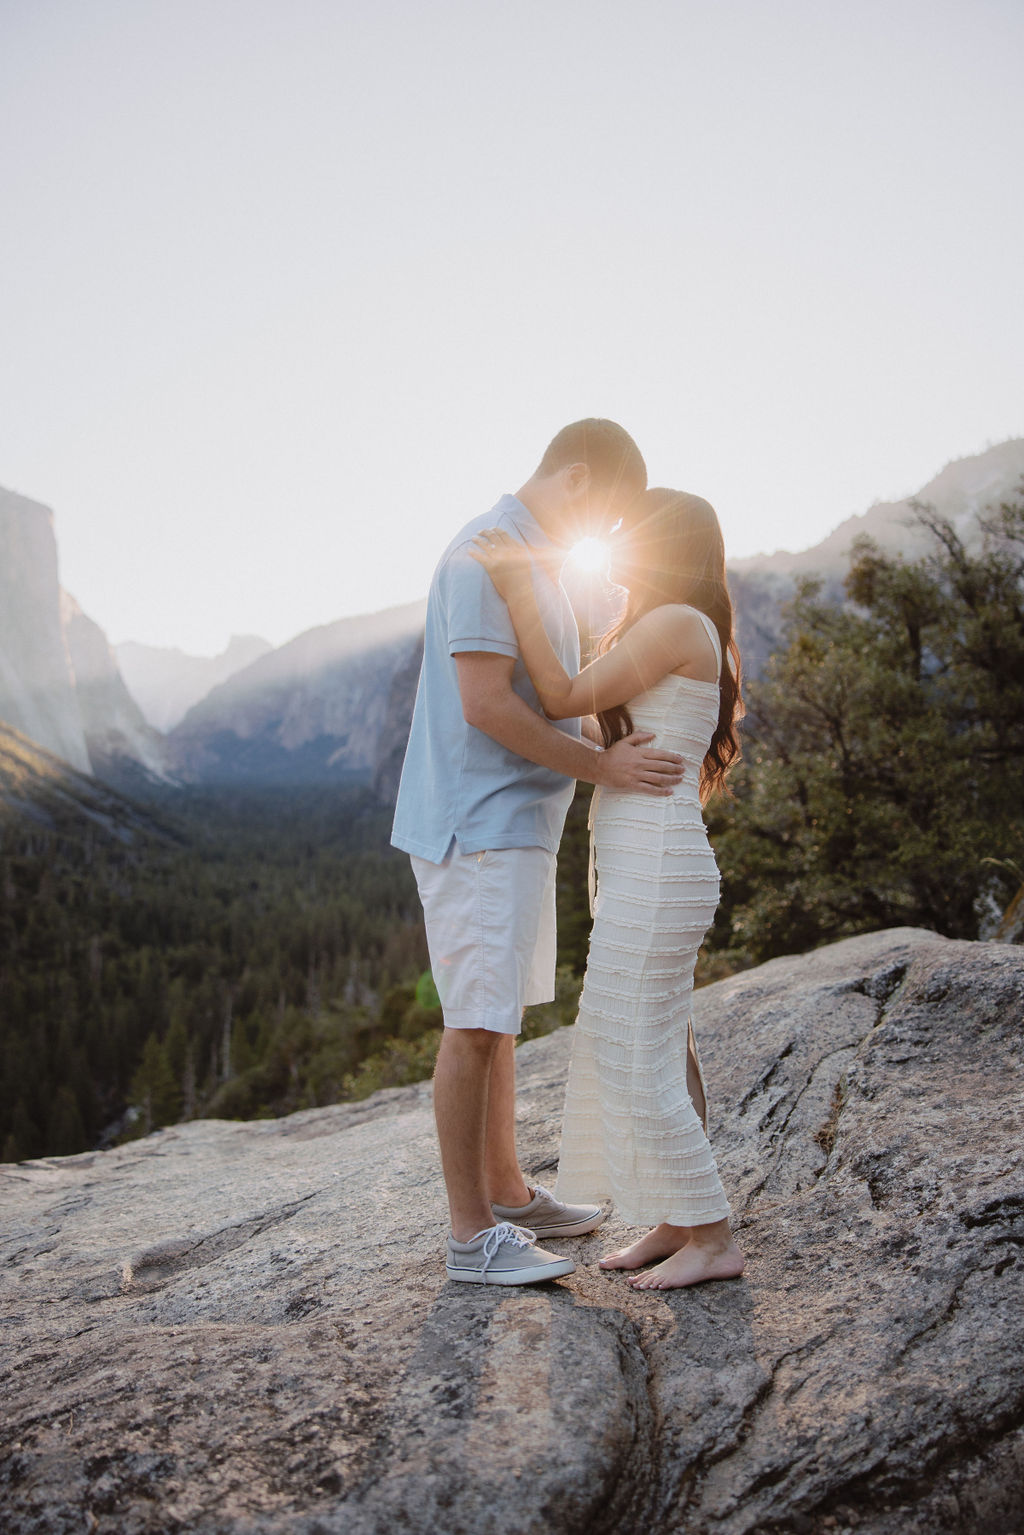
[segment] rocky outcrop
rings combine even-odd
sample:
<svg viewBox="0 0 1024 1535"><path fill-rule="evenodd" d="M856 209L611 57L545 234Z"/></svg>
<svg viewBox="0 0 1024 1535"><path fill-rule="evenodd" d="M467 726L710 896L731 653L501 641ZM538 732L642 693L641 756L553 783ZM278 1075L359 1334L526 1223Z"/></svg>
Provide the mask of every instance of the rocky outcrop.
<svg viewBox="0 0 1024 1535"><path fill-rule="evenodd" d="M743 1279L686 1292L638 1293L594 1262L624 1232L615 1220L589 1238L550 1244L577 1257L577 1273L551 1286L513 1291L446 1284L440 1256L446 1217L433 1140L428 1083L268 1123L189 1123L105 1153L0 1168L8 1364L2 1391L0 1493L7 1531L263 1532L617 1535L849 1531L880 1535L1008 1535L1024 1523L1024 1192L1020 1037L1024 1012L1024 953L1009 945L956 943L907 929L848 940L805 957L778 960L698 992L695 1014L709 1081L713 1136L749 1266ZM521 1144L527 1169L544 1181L552 1174L571 1029L521 1047Z"/></svg>
<svg viewBox="0 0 1024 1535"><path fill-rule="evenodd" d="M316 783L347 779L371 780L377 763L380 738L388 723L388 701L393 677L406 665L421 636L426 604L422 602L313 629L262 657L212 691L187 714L169 738L179 770L190 779L203 782Z"/></svg>
<svg viewBox="0 0 1024 1535"><path fill-rule="evenodd" d="M213 657L191 655L177 648L157 647L128 640L114 647L117 662L125 683L148 723L161 732L168 732L178 724L187 712L211 690L251 664L274 647L258 636L234 635L223 652Z"/></svg>
<svg viewBox="0 0 1024 1535"><path fill-rule="evenodd" d="M0 719L81 771L90 771L91 765L61 618L57 555L52 512L44 506L0 487Z"/></svg>

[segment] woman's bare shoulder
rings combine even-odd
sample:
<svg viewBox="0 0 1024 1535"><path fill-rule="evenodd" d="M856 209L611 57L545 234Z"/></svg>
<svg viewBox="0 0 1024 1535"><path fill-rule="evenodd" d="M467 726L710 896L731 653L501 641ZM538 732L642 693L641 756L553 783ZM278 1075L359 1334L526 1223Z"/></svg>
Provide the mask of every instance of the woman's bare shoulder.
<svg viewBox="0 0 1024 1535"><path fill-rule="evenodd" d="M667 603L648 610L632 627L636 631L641 629L666 635L673 634L682 638L691 633L703 632L703 625L699 610L691 606L683 604Z"/></svg>

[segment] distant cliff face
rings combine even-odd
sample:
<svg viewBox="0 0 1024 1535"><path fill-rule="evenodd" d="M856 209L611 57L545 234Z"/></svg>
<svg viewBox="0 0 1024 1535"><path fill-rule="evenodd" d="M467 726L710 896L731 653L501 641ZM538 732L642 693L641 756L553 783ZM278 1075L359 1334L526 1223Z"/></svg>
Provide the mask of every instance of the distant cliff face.
<svg viewBox="0 0 1024 1535"><path fill-rule="evenodd" d="M269 642L257 636L236 636L221 654L211 657L192 655L175 648L155 647L131 641L115 646L115 654L122 677L148 723L162 732L169 732L182 720L187 712L213 689L273 649Z"/></svg>
<svg viewBox="0 0 1024 1535"><path fill-rule="evenodd" d="M0 488L0 719L80 772L93 773L122 787L133 787L141 780L168 778L166 754L161 736L148 726L125 687L104 633L59 586L57 548L50 509Z"/></svg>
<svg viewBox="0 0 1024 1535"><path fill-rule="evenodd" d="M80 771L92 771L61 615L56 545L52 513L47 507L0 488L0 718Z"/></svg>
<svg viewBox="0 0 1024 1535"><path fill-rule="evenodd" d="M178 770L193 782L315 783L349 778L374 779L382 743L396 729L392 682L408 663L420 640L425 609L423 602L316 628L264 656L215 689L190 711L168 738Z"/></svg>
<svg viewBox="0 0 1024 1535"><path fill-rule="evenodd" d="M93 771L103 779L128 789L138 782L139 776L165 780L169 779L167 746L162 735L146 722L139 707L127 689L103 630L87 616L71 596L62 592L61 607L63 626L73 673L80 715Z"/></svg>
<svg viewBox="0 0 1024 1535"><path fill-rule="evenodd" d="M176 715L192 704L169 740L152 725L129 690L104 633L60 587L52 513L45 506L0 489L0 720L78 771L93 774L126 791L181 775L195 781L298 783L374 778L382 755L398 753L395 787L413 702L404 673L421 640L425 602L315 628L276 650L254 636L235 641L222 656L208 659L124 645L136 684L154 709Z"/></svg>

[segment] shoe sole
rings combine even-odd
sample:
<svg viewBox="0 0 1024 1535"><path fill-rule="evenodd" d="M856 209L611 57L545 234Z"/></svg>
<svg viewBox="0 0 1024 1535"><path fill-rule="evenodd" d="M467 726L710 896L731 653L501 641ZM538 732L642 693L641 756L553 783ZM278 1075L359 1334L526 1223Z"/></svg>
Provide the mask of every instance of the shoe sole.
<svg viewBox="0 0 1024 1535"><path fill-rule="evenodd" d="M576 1265L572 1260L566 1259L555 1263L545 1265L541 1268L533 1267L521 1269L490 1270L486 1273L476 1268L455 1268L446 1264L446 1273L450 1280L488 1285L521 1285L541 1282L565 1276L575 1271Z"/></svg>
<svg viewBox="0 0 1024 1535"><path fill-rule="evenodd" d="M594 1230L607 1219L606 1211L600 1211L597 1215L578 1222L547 1226L538 1226L531 1228L535 1231L538 1245L549 1238L576 1236L586 1234Z"/></svg>

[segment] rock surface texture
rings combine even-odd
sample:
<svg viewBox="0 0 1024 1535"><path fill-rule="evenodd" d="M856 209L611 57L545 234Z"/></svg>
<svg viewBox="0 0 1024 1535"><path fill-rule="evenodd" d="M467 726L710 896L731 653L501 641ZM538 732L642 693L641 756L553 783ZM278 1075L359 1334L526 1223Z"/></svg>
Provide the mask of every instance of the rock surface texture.
<svg viewBox="0 0 1024 1535"><path fill-rule="evenodd" d="M871 1531L871 1535L1008 1534L1024 1527L1024 1201L1021 1074L1024 952L1008 945L959 943L903 928L845 941L805 957L780 959L699 992L695 1016L709 1083L713 1136L748 1266L745 1278L688 1291L643 1294L596 1268L597 1257L628 1234L614 1219L588 1238L549 1244L576 1257L576 1274L546 1287L507 1290L446 1284L441 1257L445 1219L426 1084L266 1123L190 1123L109 1152L1 1168L4 1344L0 1502L6 1532L427 1532L492 1535ZM519 1055L522 1153L529 1172L551 1179L571 1029L523 1046Z"/></svg>

